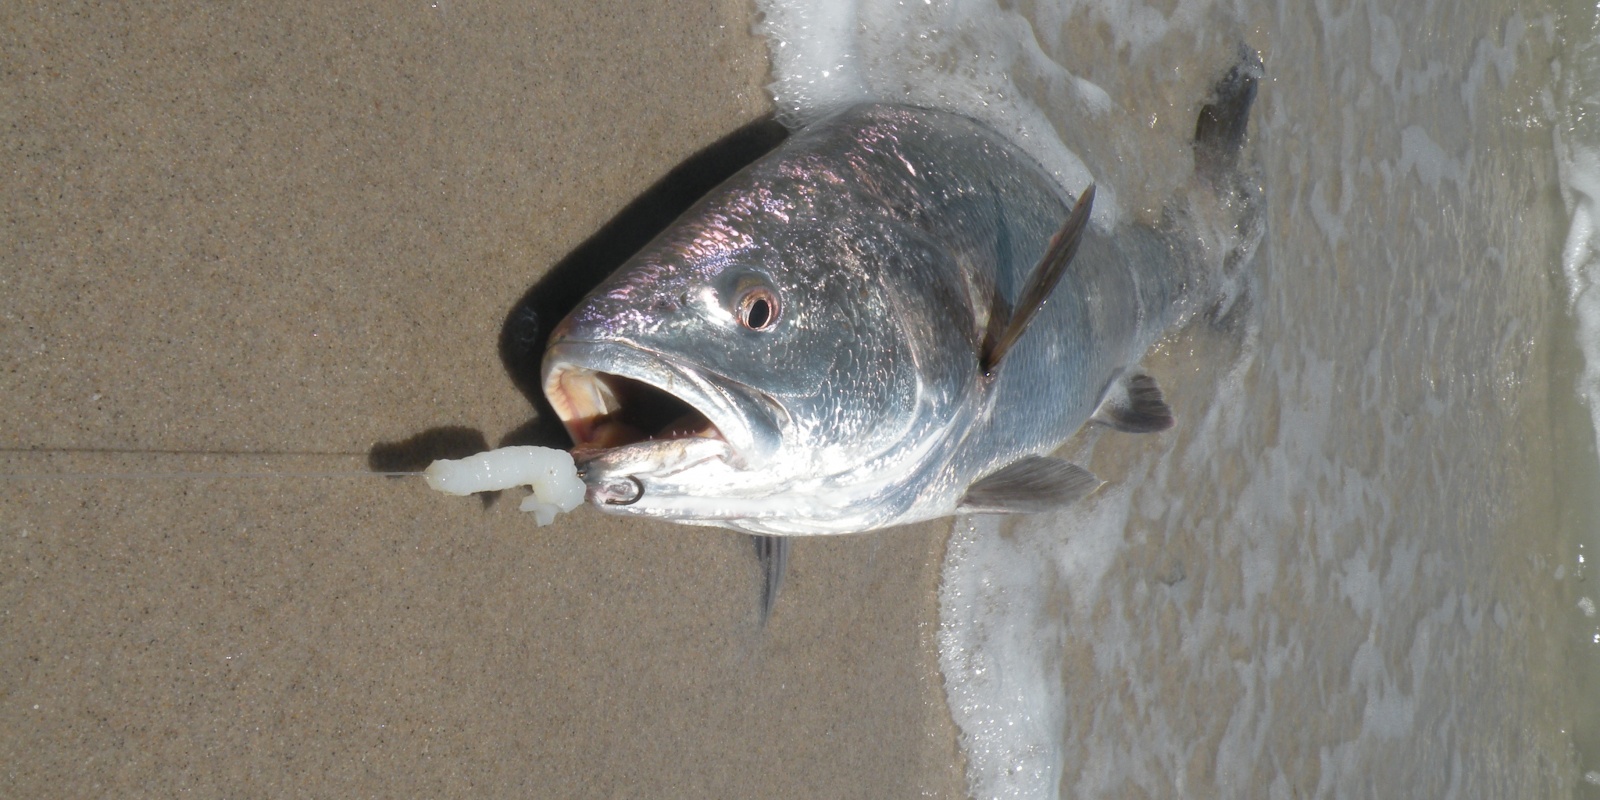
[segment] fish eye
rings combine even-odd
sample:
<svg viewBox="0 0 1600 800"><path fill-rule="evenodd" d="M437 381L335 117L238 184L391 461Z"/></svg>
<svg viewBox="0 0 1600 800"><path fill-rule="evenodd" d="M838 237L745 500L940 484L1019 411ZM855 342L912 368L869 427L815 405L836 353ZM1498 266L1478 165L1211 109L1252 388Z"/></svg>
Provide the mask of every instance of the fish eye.
<svg viewBox="0 0 1600 800"><path fill-rule="evenodd" d="M753 331L764 331L774 327L779 315L779 305L777 295L767 287L754 287L749 289L741 296L737 309L737 317L741 325Z"/></svg>

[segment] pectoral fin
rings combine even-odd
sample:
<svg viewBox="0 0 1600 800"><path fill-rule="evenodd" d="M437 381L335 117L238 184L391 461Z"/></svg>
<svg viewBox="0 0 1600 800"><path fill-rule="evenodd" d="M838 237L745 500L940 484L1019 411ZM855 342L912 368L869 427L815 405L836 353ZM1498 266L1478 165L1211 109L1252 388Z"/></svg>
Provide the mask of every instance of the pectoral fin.
<svg viewBox="0 0 1600 800"><path fill-rule="evenodd" d="M1165 402L1161 391L1152 377L1141 373L1126 373L1112 381L1091 420L1123 432L1136 433L1157 432L1171 428L1174 424L1172 412Z"/></svg>
<svg viewBox="0 0 1600 800"><path fill-rule="evenodd" d="M957 510L970 513L1035 513L1063 507L1071 504L1098 487L1099 480L1084 468L1061 459L1039 456L1027 456L971 484Z"/></svg>
<svg viewBox="0 0 1600 800"><path fill-rule="evenodd" d="M1034 315L1038 312L1064 275L1078 247L1088 223L1096 186L1090 185L1079 197L1065 223L1052 239L1044 255L1028 279L1003 328L998 325L999 319L991 316L990 333L999 330L999 334L987 336L984 345L981 364L984 374L992 376L1006 354L1026 330Z"/></svg>

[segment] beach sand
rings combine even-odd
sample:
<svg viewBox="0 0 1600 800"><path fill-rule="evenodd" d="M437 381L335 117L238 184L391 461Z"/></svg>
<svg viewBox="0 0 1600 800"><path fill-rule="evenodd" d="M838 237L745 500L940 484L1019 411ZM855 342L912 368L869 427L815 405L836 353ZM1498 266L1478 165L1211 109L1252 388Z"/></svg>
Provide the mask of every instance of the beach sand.
<svg viewBox="0 0 1600 800"><path fill-rule="evenodd" d="M0 529L0 795L11 797L322 796L949 797L963 794L960 758L938 675L936 585L948 523L796 544L782 598L765 628L757 622L757 567L749 539L731 532L612 520L586 508L539 530L509 495L491 503L433 494L417 479L360 474L448 443L498 444L545 435L521 389L532 367L501 339L520 300L558 263L573 277L638 238L674 168L739 131L768 115L765 51L743 1L476 5L442 0L436 4L16 6L0 11Z"/></svg>

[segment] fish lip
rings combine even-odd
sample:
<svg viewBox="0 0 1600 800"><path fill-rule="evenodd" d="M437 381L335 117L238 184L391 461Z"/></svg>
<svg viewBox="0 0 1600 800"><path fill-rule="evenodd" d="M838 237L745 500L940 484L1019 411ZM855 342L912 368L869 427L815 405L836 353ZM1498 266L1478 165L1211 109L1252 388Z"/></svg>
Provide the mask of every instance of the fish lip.
<svg viewBox="0 0 1600 800"><path fill-rule="evenodd" d="M607 448L585 448L595 417L584 412L595 410L598 396L576 397L573 393L599 391L598 376L615 376L642 383L681 401L705 417L715 429L716 437L727 445L727 460L738 468L770 458L780 444L781 407L766 394L714 372L682 363L659 351L623 342L563 340L548 347L542 365L542 389L577 447L590 461L604 454L660 447L675 440L648 440ZM585 479L592 482L603 477L591 474Z"/></svg>

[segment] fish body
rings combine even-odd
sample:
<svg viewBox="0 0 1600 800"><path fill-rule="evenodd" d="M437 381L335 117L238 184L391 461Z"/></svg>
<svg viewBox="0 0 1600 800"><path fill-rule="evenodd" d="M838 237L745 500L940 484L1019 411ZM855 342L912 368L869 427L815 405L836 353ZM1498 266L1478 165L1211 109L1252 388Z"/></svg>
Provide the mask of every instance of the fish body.
<svg viewBox="0 0 1600 800"><path fill-rule="evenodd" d="M1146 350L1206 294L1206 280L1182 238L1153 227L1129 223L1111 231L1082 227L1058 283L998 364L985 363L986 351L1017 314L1024 290L1074 210L1073 199L1031 158L985 126L958 114L874 103L846 109L801 131L710 193L589 295L553 333L543 366L545 393L572 435L591 501L602 510L777 536L860 532L967 511L1034 511L1068 502L1097 485L1087 472L1047 456L1091 419L1129 430L1152 430L1171 424L1153 383L1133 369Z"/></svg>

